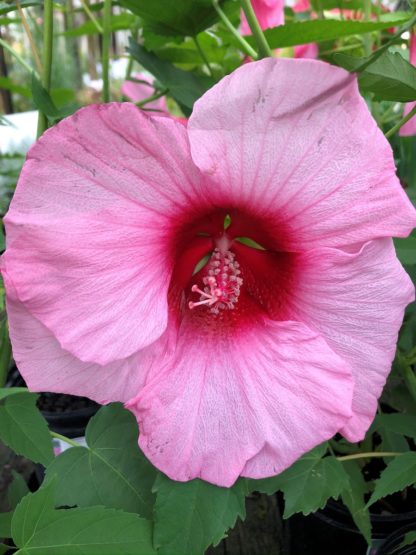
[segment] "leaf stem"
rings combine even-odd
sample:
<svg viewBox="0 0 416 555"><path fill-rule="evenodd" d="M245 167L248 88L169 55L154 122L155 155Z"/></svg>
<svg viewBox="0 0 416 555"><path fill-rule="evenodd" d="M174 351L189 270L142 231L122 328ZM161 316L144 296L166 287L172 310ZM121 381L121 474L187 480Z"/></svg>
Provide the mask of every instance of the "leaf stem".
<svg viewBox="0 0 416 555"><path fill-rule="evenodd" d="M398 122L398 123L385 133L385 137L388 138L394 134L408 121L416 114L416 106L414 106L412 110Z"/></svg>
<svg viewBox="0 0 416 555"><path fill-rule="evenodd" d="M86 13L96 28L99 33L101 34L103 33L103 29L101 25L96 18L90 9L88 4L86 0L81 0L81 3Z"/></svg>
<svg viewBox="0 0 416 555"><path fill-rule="evenodd" d="M43 36L43 70L41 74L41 81L45 90L49 93L51 84L52 57L53 51L53 0L44 0L44 13ZM38 125L37 132L37 137L40 137L47 128L48 124L47 118L45 114L39 111Z"/></svg>
<svg viewBox="0 0 416 555"><path fill-rule="evenodd" d="M58 439L74 447L80 447L80 444L73 440L65 436L55 432L51 431L50 432L51 437Z"/></svg>
<svg viewBox="0 0 416 555"><path fill-rule="evenodd" d="M256 42L258 50L258 57L259 59L268 57L272 57L272 52L268 44L264 34L260 26L252 6L250 0L240 0L241 7L245 15L249 26L252 32L253 37Z"/></svg>
<svg viewBox="0 0 416 555"><path fill-rule="evenodd" d="M238 42L243 52L254 60L257 60L258 57L256 52L251 46L240 34L237 29L233 26L231 22L223 11L220 7L217 0L212 0L213 7L217 12L221 20L228 30Z"/></svg>
<svg viewBox="0 0 416 555"><path fill-rule="evenodd" d="M199 54L205 65L210 76L213 77L213 74L212 69L208 60L202 48L201 47L198 39L197 36L193 36L195 37L192 37Z"/></svg>
<svg viewBox="0 0 416 555"><path fill-rule="evenodd" d="M343 461L359 459L364 458L371 458L392 457L397 456L403 454L400 452L365 452L361 453L358 453L336 457L338 461Z"/></svg>
<svg viewBox="0 0 416 555"><path fill-rule="evenodd" d="M111 38L111 21L112 9L111 11L112 4L112 0L104 0L103 15L103 29L102 52L102 67L103 89L103 102L110 102L109 68L109 54Z"/></svg>
<svg viewBox="0 0 416 555"><path fill-rule="evenodd" d="M37 69L39 73L42 73L42 65L38 51L32 34L27 20L23 10L20 4L20 0L16 0L16 4L22 23L24 29L29 41L30 46Z"/></svg>
<svg viewBox="0 0 416 555"><path fill-rule="evenodd" d="M145 106L147 104L162 97L163 96L167 93L168 89L165 88L155 93L141 101L135 103L136 106L139 107Z"/></svg>

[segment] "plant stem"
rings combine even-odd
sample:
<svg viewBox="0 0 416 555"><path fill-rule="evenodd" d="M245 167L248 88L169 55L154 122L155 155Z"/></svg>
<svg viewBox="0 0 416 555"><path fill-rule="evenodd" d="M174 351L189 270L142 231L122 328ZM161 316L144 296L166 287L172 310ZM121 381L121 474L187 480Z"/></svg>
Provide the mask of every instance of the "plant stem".
<svg viewBox="0 0 416 555"><path fill-rule="evenodd" d="M16 4L19 14L21 18L23 27L28 38L29 42L37 69L40 74L42 73L42 66L39 54L37 50L36 45L27 20L19 0L16 0Z"/></svg>
<svg viewBox="0 0 416 555"><path fill-rule="evenodd" d="M44 12L43 35L43 70L41 76L41 81L45 90L49 93L51 84L52 55L53 51L53 0L44 0ZM46 115L39 111L38 125L37 132L38 139L48 127L48 121Z"/></svg>
<svg viewBox="0 0 416 555"><path fill-rule="evenodd" d="M198 39L196 35L195 37L194 35L193 40L202 60L203 60L204 63L210 76L213 77L213 73L209 62L206 56L201 47Z"/></svg>
<svg viewBox="0 0 416 555"><path fill-rule="evenodd" d="M56 432L50 431L51 438L52 437L61 440L70 445L76 447L80 447L80 444L73 440Z"/></svg>
<svg viewBox="0 0 416 555"><path fill-rule="evenodd" d="M139 107L145 106L147 104L162 97L163 96L167 93L168 89L163 89L155 93L141 101L135 103L136 106Z"/></svg>
<svg viewBox="0 0 416 555"><path fill-rule="evenodd" d="M401 119L398 123L385 133L385 137L388 138L394 134L408 121L416 114L416 105L408 114Z"/></svg>
<svg viewBox="0 0 416 555"><path fill-rule="evenodd" d="M86 0L81 0L81 3L86 13L96 28L99 33L101 34L103 33L103 29L91 10L90 9Z"/></svg>
<svg viewBox="0 0 416 555"><path fill-rule="evenodd" d="M243 52L254 60L257 60L258 57L256 52L246 40L242 37L238 31L232 24L224 12L223 12L218 3L218 0L212 0L213 7L217 12L221 20L228 30L238 42Z"/></svg>
<svg viewBox="0 0 416 555"><path fill-rule="evenodd" d="M368 33L363 36L364 42L364 51L366 56L370 56L372 51L372 37L371 33ZM371 0L364 0L364 20L366 21L370 21L371 17L371 11L372 7Z"/></svg>
<svg viewBox="0 0 416 555"><path fill-rule="evenodd" d="M2 39L0 39L0 45L12 55L21 66L31 73L34 71L31 67L18 53L13 50L7 42ZM36 76L38 76L37 72L35 71Z"/></svg>
<svg viewBox="0 0 416 555"><path fill-rule="evenodd" d="M111 17L112 13L111 9L112 5L112 0L104 0L103 15L103 29L102 52L102 67L103 89L103 102L110 102L109 70L109 54L111 38Z"/></svg>
<svg viewBox="0 0 416 555"><path fill-rule="evenodd" d="M392 457L397 456L403 454L400 452L362 452L364 453L359 453L337 457L338 462L339 461L344 461L365 458Z"/></svg>
<svg viewBox="0 0 416 555"><path fill-rule="evenodd" d="M252 6L250 0L240 0L240 3L247 20L249 26L252 32L253 37L256 42L258 50L258 58L272 57L272 52L268 44L264 34L260 26Z"/></svg>

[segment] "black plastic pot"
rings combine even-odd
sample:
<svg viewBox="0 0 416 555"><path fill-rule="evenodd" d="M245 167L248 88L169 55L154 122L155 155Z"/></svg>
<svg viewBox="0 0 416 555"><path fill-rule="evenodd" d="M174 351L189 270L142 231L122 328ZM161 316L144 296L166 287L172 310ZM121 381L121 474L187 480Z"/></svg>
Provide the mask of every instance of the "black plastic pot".
<svg viewBox="0 0 416 555"><path fill-rule="evenodd" d="M406 534L410 532L416 533L416 522L400 529L386 538L384 542L381 543L377 550L374 551L374 555L416 555L416 540L413 544L401 547L398 547L402 544Z"/></svg>
<svg viewBox="0 0 416 555"><path fill-rule="evenodd" d="M91 417L96 413L100 406L95 402L85 399L84 407L71 409L71 399L78 400L78 398L68 395L52 394L48 393L43 395L49 396L49 405L53 405L56 397L58 404L63 397L67 400L68 408L59 412L42 409L40 409L43 415L47 421L50 429L55 432L70 438L75 438L84 436L86 427ZM6 385L10 387L20 387L26 385L17 368L15 366L9 373L8 381Z"/></svg>
<svg viewBox="0 0 416 555"><path fill-rule="evenodd" d="M364 539L355 525L349 512L342 503L330 499L325 508L306 517L302 515L295 515L288 520L289 548L289 555L366 555L368 547ZM371 519L373 534L373 539L377 541L385 538L406 525L416 527L416 511L395 515L372 515Z"/></svg>

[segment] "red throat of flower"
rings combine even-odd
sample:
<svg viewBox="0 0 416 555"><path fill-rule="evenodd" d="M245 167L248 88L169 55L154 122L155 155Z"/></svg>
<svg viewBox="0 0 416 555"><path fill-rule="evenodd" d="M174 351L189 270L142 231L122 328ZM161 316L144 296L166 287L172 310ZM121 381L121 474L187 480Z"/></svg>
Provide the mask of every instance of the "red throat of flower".
<svg viewBox="0 0 416 555"><path fill-rule="evenodd" d="M272 243L267 232L267 225L240 211L233 211L230 215L222 210L199 220L186 228L179 243L176 268L176 276L181 276L180 280L174 278L172 283L185 293L186 308L182 316L190 319L200 328L209 329L214 333L222 333L226 330L234 331L246 322L251 322L263 312L274 319L279 319L287 316L289 293L295 282L296 254L282 252L277 243Z"/></svg>

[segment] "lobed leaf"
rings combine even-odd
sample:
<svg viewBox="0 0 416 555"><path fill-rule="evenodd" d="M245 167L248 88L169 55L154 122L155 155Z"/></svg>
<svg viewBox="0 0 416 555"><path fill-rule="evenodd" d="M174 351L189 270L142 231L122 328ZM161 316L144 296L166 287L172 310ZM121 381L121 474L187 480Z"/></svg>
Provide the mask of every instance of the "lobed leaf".
<svg viewBox="0 0 416 555"><path fill-rule="evenodd" d="M305 515L324 507L329 498L337 498L348 486L348 477L343 468L341 463L333 457L323 457L327 449L327 444L323 443L302 457L289 468L277 476L263 480L250 480L250 489L270 494L279 490L283 492L285 501L284 518L288 518L299 511Z"/></svg>
<svg viewBox="0 0 416 555"><path fill-rule="evenodd" d="M138 430L136 421L132 413L123 408L121 404L111 404L101 408L89 422L86 432L87 447L74 447L65 451L50 464L46 471L46 484L55 479L56 504L61 505L87 507L100 504L111 508L120 509L147 517L151 517L153 508L154 496L151 490L156 476L156 471L143 455L138 446Z"/></svg>
<svg viewBox="0 0 416 555"><path fill-rule="evenodd" d="M26 391L22 392L15 392L0 399L0 439L13 450L18 454L26 457L35 462L41 463L46 466L53 458L53 452L51 439L46 421L36 406L37 395Z"/></svg>
<svg viewBox="0 0 416 555"><path fill-rule="evenodd" d="M351 460L343 462L343 467L348 476L348 486L341 494L343 502L349 510L356 525L369 545L371 544L371 525L370 514L365 502L365 495L368 490L368 485L365 481L360 467L356 461Z"/></svg>
<svg viewBox="0 0 416 555"><path fill-rule="evenodd" d="M29 491L28 485L22 475L13 470L12 471L13 480L9 486L7 492L10 505L13 509L16 507L21 500Z"/></svg>
<svg viewBox="0 0 416 555"><path fill-rule="evenodd" d="M380 499L403 489L416 483L416 452L408 452L398 456L391 461L376 482L374 491L367 505L370 506Z"/></svg>
<svg viewBox="0 0 416 555"><path fill-rule="evenodd" d="M54 484L50 483L47 487L43 487L34 494L29 494L22 499L15 511L12 521L12 538L19 549L16 555L30 555L34 554L51 555L113 555L117 554L130 555L152 555L156 552L152 548L151 533L151 523L135 515L116 510L99 507L76 509L54 510Z"/></svg>
<svg viewBox="0 0 416 555"><path fill-rule="evenodd" d="M223 538L226 531L235 525L237 518L245 519L245 502L246 488L244 480L239 481L231 488L221 488L198 479L183 483L173 481L160 473L155 483L154 490L157 496L154 512L154 543L160 555L188 554L197 555L202 555L211 544L216 544Z"/></svg>

